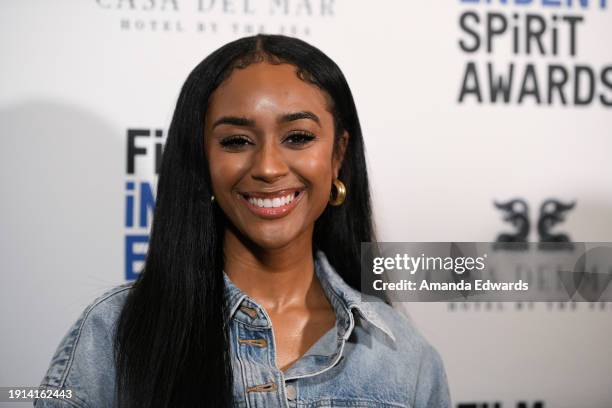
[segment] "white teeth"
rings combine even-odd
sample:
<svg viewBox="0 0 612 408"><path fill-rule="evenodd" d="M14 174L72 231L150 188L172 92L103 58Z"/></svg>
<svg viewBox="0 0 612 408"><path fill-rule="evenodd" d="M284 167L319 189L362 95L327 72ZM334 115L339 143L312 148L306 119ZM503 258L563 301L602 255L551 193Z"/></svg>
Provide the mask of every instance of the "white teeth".
<svg viewBox="0 0 612 408"><path fill-rule="evenodd" d="M294 198L294 194L288 194L288 195L271 199L266 198L266 199L251 197L248 199L249 203L258 207L263 208L276 208L287 205L292 202Z"/></svg>

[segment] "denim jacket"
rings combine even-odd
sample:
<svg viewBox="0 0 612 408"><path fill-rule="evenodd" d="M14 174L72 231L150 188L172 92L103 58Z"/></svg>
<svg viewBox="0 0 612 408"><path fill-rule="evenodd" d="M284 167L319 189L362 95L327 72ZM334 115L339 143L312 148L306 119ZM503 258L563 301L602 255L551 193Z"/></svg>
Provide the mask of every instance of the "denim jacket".
<svg viewBox="0 0 612 408"><path fill-rule="evenodd" d="M315 408L338 407L367 408L371 407L390 408L450 407L451 403L444 366L437 351L422 337L402 314L383 302L363 301L361 293L348 286L329 263L324 253L318 250L315 257L315 272L336 314L336 325L326 333L298 360L283 372L275 365L275 346L270 317L264 309L234 285L225 273L225 295L231 320L230 331L235 406L242 408ZM113 402L115 373L112 342L115 324L126 296L132 285L128 283L114 288L97 299L87 308L62 340L40 387L50 389L70 389L74 392L70 402L40 399L34 402L36 407L92 408L111 407ZM204 398L201 406L207 406Z"/></svg>

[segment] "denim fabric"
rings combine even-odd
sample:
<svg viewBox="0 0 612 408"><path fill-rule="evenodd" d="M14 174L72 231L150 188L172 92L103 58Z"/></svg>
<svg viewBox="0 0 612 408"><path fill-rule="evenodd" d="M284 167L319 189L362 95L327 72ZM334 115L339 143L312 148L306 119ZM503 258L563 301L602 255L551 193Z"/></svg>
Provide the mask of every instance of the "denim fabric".
<svg viewBox="0 0 612 408"><path fill-rule="evenodd" d="M367 408L371 407L392 408L451 407L451 402L444 368L438 352L424 340L403 315L385 303L363 301L360 293L346 284L329 263L324 253L318 250L315 257L315 272L336 314L336 325L321 337L303 356L284 372L276 368L274 338L270 318L265 310L233 284L225 273L226 299L231 320L230 330L235 406L242 408L314 408L337 407ZM114 372L112 340L116 320L132 283L128 283L115 288L94 301L83 313L62 341L41 384L44 388L73 390L74 396L70 403L53 400L37 400L35 407L78 407L87 408L110 407L114 398Z"/></svg>

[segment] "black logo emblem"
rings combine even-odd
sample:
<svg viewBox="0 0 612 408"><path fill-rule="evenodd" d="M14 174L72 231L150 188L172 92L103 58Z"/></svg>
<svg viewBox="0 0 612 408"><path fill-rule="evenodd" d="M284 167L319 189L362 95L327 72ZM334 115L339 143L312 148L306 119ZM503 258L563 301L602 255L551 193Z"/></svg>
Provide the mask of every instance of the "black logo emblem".
<svg viewBox="0 0 612 408"><path fill-rule="evenodd" d="M527 203L524 199L517 198L504 203L493 202L495 206L504 213L504 221L511 223L516 228L514 233L506 232L500 233L497 237L496 242L502 243L515 242L526 243L530 229L529 212L529 208Z"/></svg>
<svg viewBox="0 0 612 408"><path fill-rule="evenodd" d="M575 207L575 202L573 202L566 204L554 199L548 199L541 204L538 225L537 225L540 242L570 242L571 240L567 234L563 233L557 233L555 234L550 231L555 225L564 221L565 219L564 214Z"/></svg>
<svg viewBox="0 0 612 408"><path fill-rule="evenodd" d="M517 198L502 203L495 201L494 203L495 207L504 213L503 220L514 225L515 231L511 232L503 232L498 235L496 239L496 243L527 243L531 225L529 218L529 207L525 199ZM540 243L570 243L571 239L567 233L556 233L550 232L554 227L565 220L566 213L575 207L576 202L564 203L556 199L551 198L544 201L540 207L537 229ZM513 248L517 249L521 246L508 246L508 248ZM551 247L559 248L559 244Z"/></svg>

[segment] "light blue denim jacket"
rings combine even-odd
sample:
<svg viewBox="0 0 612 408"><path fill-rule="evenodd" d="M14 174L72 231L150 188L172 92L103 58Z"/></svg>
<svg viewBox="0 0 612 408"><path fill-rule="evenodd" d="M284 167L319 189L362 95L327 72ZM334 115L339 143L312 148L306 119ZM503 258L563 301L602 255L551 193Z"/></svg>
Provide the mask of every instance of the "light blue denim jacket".
<svg viewBox="0 0 612 408"><path fill-rule="evenodd" d="M226 294L231 320L230 330L235 406L242 408L314 408L337 407L367 408L371 407L390 408L450 407L451 403L444 366L437 351L417 332L403 315L385 303L363 301L360 293L346 284L329 263L323 252L317 251L315 258L316 274L336 314L336 325L325 334L297 361L283 372L276 367L274 338L270 319L265 309L235 286L225 273ZM116 321L132 284L128 283L117 287L101 296L88 306L60 343L40 387L50 389L73 389L73 399L69 402L41 399L35 402L35 407L75 407L86 408L111 407L113 402L115 373L112 342ZM204 398L201 406L207 406Z"/></svg>

